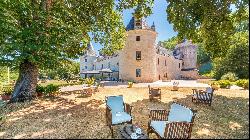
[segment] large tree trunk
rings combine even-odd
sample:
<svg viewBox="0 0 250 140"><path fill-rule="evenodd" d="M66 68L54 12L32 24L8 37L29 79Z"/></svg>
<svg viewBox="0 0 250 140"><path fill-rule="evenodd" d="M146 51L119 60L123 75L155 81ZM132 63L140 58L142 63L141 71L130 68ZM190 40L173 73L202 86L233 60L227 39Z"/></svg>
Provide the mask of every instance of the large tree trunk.
<svg viewBox="0 0 250 140"><path fill-rule="evenodd" d="M32 99L32 95L36 92L36 88L38 81L37 82L38 74L38 67L34 64L26 60L22 63L20 64L19 71L19 76L14 88L14 90L11 97L10 102L10 103L15 102L23 101L27 100L31 100Z"/></svg>

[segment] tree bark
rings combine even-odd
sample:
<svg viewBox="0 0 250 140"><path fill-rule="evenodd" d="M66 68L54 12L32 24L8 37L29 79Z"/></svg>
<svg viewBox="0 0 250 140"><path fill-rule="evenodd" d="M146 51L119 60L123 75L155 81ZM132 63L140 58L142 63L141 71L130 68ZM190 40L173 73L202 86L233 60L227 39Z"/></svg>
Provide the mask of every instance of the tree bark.
<svg viewBox="0 0 250 140"><path fill-rule="evenodd" d="M27 60L24 61L24 62L20 64L19 69L19 76L14 88L10 101L10 103L14 102L18 102L27 100L31 100L33 96L32 95L36 93L36 89L38 81L37 79L38 77L38 67L34 64L30 62Z"/></svg>

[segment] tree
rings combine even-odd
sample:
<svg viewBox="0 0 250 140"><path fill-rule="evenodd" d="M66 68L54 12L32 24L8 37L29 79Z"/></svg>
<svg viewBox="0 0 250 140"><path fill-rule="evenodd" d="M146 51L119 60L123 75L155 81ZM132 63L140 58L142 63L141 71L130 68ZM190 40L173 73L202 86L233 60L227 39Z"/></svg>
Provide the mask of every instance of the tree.
<svg viewBox="0 0 250 140"><path fill-rule="evenodd" d="M166 49L173 50L174 50L175 46L178 44L178 40L176 36L173 37L167 40L162 42L164 48L165 47Z"/></svg>
<svg viewBox="0 0 250 140"><path fill-rule="evenodd" d="M249 77L249 33L247 32L239 32L232 36L232 44L225 57L218 58L214 60L214 69L215 77L216 79L220 79L222 75L223 75L229 72L233 72L233 73L237 74L238 77L244 79L248 79Z"/></svg>
<svg viewBox="0 0 250 140"><path fill-rule="evenodd" d="M124 46L126 36L121 14L123 9L132 8L139 4L136 14L139 17L152 13L151 9L153 0L135 0L131 2L130 0L121 0L117 2L113 0L97 0L93 1L87 0L84 1L78 0L18 0L14 1L8 0L2 0L0 3L0 64L15 66L19 69L19 77L15 85L10 102L24 101L32 98L32 95L35 91L37 84L38 71L42 68L52 68L57 66L58 62L69 58L74 59L79 57L85 50L88 42L92 40L99 42L109 50L114 51L120 49ZM83 46L81 48L78 42L83 42ZM89 38L91 33L94 38Z"/></svg>
<svg viewBox="0 0 250 140"><path fill-rule="evenodd" d="M166 11L168 15L167 18L169 22L173 24L174 30L178 32L178 39L180 40L184 38L192 39L193 43L201 42L205 45L205 49L208 51L212 58L224 56L229 48L230 40L231 35L235 33L234 20L238 20L238 23L249 18L245 13L248 9L249 3L248 5L248 0L224 0L220 1L214 0L165 0L169 3ZM235 16L231 14L232 10L229 8L233 3L236 8L236 12Z"/></svg>

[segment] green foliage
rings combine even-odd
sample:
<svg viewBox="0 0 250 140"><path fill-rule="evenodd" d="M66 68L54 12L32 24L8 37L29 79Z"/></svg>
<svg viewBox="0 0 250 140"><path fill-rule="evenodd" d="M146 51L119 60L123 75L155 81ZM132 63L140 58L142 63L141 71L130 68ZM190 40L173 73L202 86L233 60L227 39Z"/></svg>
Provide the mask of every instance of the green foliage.
<svg viewBox="0 0 250 140"><path fill-rule="evenodd" d="M198 46L197 55L197 61L198 65L203 65L201 64L207 63L211 61L210 54L206 51L205 46L205 45L201 43L197 43L196 45Z"/></svg>
<svg viewBox="0 0 250 140"><path fill-rule="evenodd" d="M18 65L25 60L33 63L40 67L57 67L58 62L67 58L70 58L74 59L83 54L90 40L93 40L103 45L105 49L113 52L122 48L125 44L125 40L126 34L124 25L122 19L122 12L124 9L133 8L139 4L136 14L139 18L144 15L146 16L152 13L151 9L153 5L153 0L133 0L135 1L123 0L116 2L113 0L77 1L63 1L55 0L46 6L47 0L41 1L36 0L32 1L28 0L18 1L13 1L5 0L0 2L0 47L0 63L7 65ZM81 48L79 44L81 40L83 44Z"/></svg>
<svg viewBox="0 0 250 140"><path fill-rule="evenodd" d="M177 37L173 37L169 39L160 43L164 44L163 45L164 48L165 46L165 48L170 50L174 50L175 46L178 44L178 40Z"/></svg>
<svg viewBox="0 0 250 140"><path fill-rule="evenodd" d="M0 84L3 83L7 83L8 81L8 69L5 65L4 67L0 66ZM11 67L10 67L9 71L11 72L9 74L10 78L10 82L14 80L17 80L18 76L18 72L15 68Z"/></svg>
<svg viewBox="0 0 250 140"><path fill-rule="evenodd" d="M206 51L210 53L212 58L223 56L225 55L229 47L230 41L230 37L235 33L236 29L235 23L240 23L244 21L248 22L248 0L231 0L223 1L193 0L184 1L172 0L167 0L168 4L167 11L166 9L167 14L167 18L170 23L173 24L174 30L178 32L178 40L182 40L184 38L192 39L194 43L199 42L204 43ZM230 8L232 4L236 4L236 11L234 14Z"/></svg>
<svg viewBox="0 0 250 140"><path fill-rule="evenodd" d="M13 91L13 86L11 85L1 85L0 90L1 93L7 95L11 95Z"/></svg>
<svg viewBox="0 0 250 140"><path fill-rule="evenodd" d="M85 84L87 84L89 86L94 85L95 81L96 80L92 77L90 78L86 78L85 80Z"/></svg>
<svg viewBox="0 0 250 140"><path fill-rule="evenodd" d="M249 89L249 79L242 79L238 80L235 82L237 86L242 87L245 89Z"/></svg>
<svg viewBox="0 0 250 140"><path fill-rule="evenodd" d="M228 73L222 76L221 79L222 80L230 80L228 81L233 82L237 80L238 80L238 78L235 73L229 72Z"/></svg>
<svg viewBox="0 0 250 140"><path fill-rule="evenodd" d="M58 62L58 67L52 69L48 69L40 70L39 73L39 78L42 79L48 78L57 80L55 79L65 80L69 82L69 80L75 79L79 76L80 70L80 64L79 62L69 61L60 61L62 62Z"/></svg>
<svg viewBox="0 0 250 140"><path fill-rule="evenodd" d="M45 87L40 85L37 85L36 90L37 93L44 93L45 91Z"/></svg>
<svg viewBox="0 0 250 140"><path fill-rule="evenodd" d="M220 79L222 75L227 74L225 73L231 72L235 73L240 79L245 79L249 77L249 41L248 36L249 38L249 33L247 32L238 32L232 36L232 43L225 57L217 58L213 60L213 65L215 76L216 79Z"/></svg>
<svg viewBox="0 0 250 140"><path fill-rule="evenodd" d="M221 89L222 88L227 88L233 84L229 82L231 81L227 80L218 80L220 81L216 81L211 84L214 85L219 85Z"/></svg>
<svg viewBox="0 0 250 140"><path fill-rule="evenodd" d="M55 93L56 92L58 92L59 88L59 86L57 85L50 84L46 86L44 90L45 95L51 95Z"/></svg>

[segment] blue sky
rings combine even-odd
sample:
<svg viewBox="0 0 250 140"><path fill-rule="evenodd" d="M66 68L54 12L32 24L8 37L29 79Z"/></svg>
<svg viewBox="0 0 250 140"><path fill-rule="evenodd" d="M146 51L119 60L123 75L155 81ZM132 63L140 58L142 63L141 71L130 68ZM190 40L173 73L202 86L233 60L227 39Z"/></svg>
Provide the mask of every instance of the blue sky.
<svg viewBox="0 0 250 140"><path fill-rule="evenodd" d="M167 22L167 14L166 12L167 4L166 0L156 0L154 3L153 12L150 16L146 18L148 25L150 26L154 23L156 27L156 32L158 33L157 42L160 41L166 40L172 37L177 35L177 32L174 32L172 24L169 24L168 20ZM133 10L134 9L124 10L123 15L124 25L126 26L129 22L132 17L132 13L135 11ZM93 42L95 41L91 41L91 42L94 47L96 51L96 52L103 47L98 43Z"/></svg>

